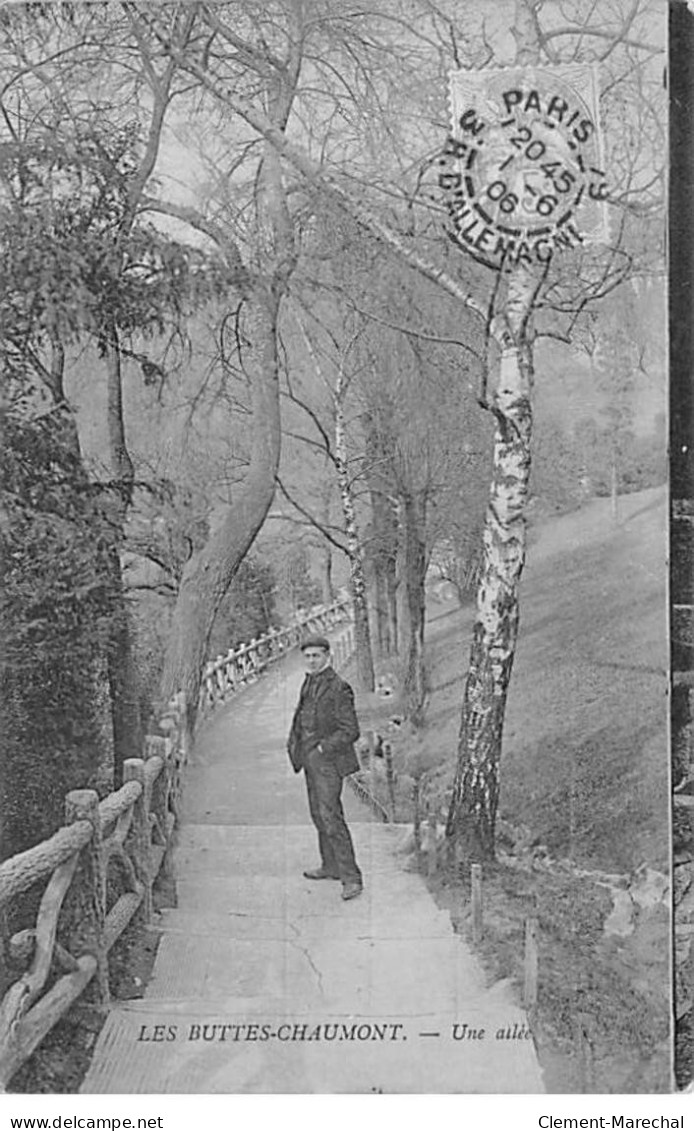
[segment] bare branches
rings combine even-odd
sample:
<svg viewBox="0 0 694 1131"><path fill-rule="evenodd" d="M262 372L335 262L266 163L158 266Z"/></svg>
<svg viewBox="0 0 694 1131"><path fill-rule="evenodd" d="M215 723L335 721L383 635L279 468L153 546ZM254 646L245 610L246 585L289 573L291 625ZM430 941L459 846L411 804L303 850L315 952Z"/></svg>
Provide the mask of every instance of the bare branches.
<svg viewBox="0 0 694 1131"><path fill-rule="evenodd" d="M274 147L277 152L305 177L309 184L326 193L359 224L388 246L417 271L445 289L484 322L484 312L471 292L459 284L445 269L430 261L402 236L368 207L345 190L335 177L287 138L282 129L272 122L269 116L241 98L221 81L213 76L199 63L170 42L161 33L157 33L165 46L182 68L197 78L205 89L230 108L244 121Z"/></svg>
<svg viewBox="0 0 694 1131"><path fill-rule="evenodd" d="M434 344L445 345L451 345L461 349L479 361L483 360L480 353L471 346L457 338L435 335L426 332L420 327L414 329L401 323L377 314L373 309L368 310L359 306L350 296L343 292L343 298L353 310L368 320L409 337Z"/></svg>
<svg viewBox="0 0 694 1131"><path fill-rule="evenodd" d="M332 448L331 440L329 435L316 411L305 401L296 394L292 389L283 394L295 404L302 409L311 420L319 433L322 443L313 442L327 457L334 465L335 457ZM312 442L306 438L300 437L308 442Z"/></svg>
<svg viewBox="0 0 694 1131"><path fill-rule="evenodd" d="M276 478L277 486L284 497L296 510L300 514L304 517L309 525L320 532L323 537L339 550L347 555L349 552L347 546L339 541L330 531L341 529L333 525L320 522L300 503L289 493L278 474Z"/></svg>
<svg viewBox="0 0 694 1131"><path fill-rule="evenodd" d="M237 244L231 239L226 229L219 224L208 219L195 208L164 201L149 197L143 197L138 208L140 212L155 212L172 217L188 225L213 241L224 254L228 265L233 275L234 284L243 291L251 284L251 276L244 263Z"/></svg>
<svg viewBox="0 0 694 1131"><path fill-rule="evenodd" d="M201 9L206 22L213 32L234 48L237 60L245 67L256 71L265 80L273 80L278 70L283 68L282 61L275 57L267 50L261 52L245 41L215 15L207 4L202 4ZM209 43L206 51L209 52Z"/></svg>
<svg viewBox="0 0 694 1131"><path fill-rule="evenodd" d="M608 31L602 29L577 26L558 29L542 33L543 46L548 40L560 37L578 35L582 37L586 36L609 40L610 45L599 57L599 61L604 61L620 43L626 46L630 46L654 55L663 54L663 48L646 41L638 41L619 35L615 35Z"/></svg>
<svg viewBox="0 0 694 1131"><path fill-rule="evenodd" d="M148 130L145 152L136 174L130 182L128 194L130 210L130 224L134 219L139 200L154 170L159 152L164 119L170 102L172 82L176 69L176 62L171 56L167 62L163 76L159 78L153 68L135 5L128 0L124 0L123 5L137 42L144 69L149 81L153 97L153 108ZM196 10L193 4L186 15L183 24L181 35L181 45L186 46L196 18Z"/></svg>

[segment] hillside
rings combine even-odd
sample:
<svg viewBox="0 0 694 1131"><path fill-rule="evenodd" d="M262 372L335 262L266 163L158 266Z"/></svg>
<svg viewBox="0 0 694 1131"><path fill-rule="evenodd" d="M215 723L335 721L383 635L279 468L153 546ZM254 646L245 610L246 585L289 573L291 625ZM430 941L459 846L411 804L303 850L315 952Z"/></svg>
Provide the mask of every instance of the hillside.
<svg viewBox="0 0 694 1131"><path fill-rule="evenodd" d="M509 978L522 987L525 919L532 914L538 923L539 985L533 1028L548 1092L606 1092L667 1091L670 1086L670 917L668 899L669 849L666 588L666 492L660 488L620 498L620 523L613 524L608 500L595 500L578 512L542 522L531 528L528 561L522 584L520 636L508 705L502 760L498 863L484 867L484 935L476 945L492 980ZM431 602L428 639L431 691L425 728L416 735L400 727L393 756L400 775L397 820L412 820L412 771L428 766L425 799L443 816L453 775L463 682L469 652L472 612ZM460 932L470 936L468 879L443 869L428 878L434 892ZM361 708L362 726L381 730L397 704L373 698Z"/></svg>
<svg viewBox="0 0 694 1131"><path fill-rule="evenodd" d="M512 823L524 825L552 854L597 867L626 872L645 861L665 869L668 860L667 737L666 505L663 487L620 498L621 521L613 525L607 499L594 500L579 512L547 521L531 531L528 559L521 590L521 628L508 705L504 744L500 813ZM429 631L431 693L424 742L439 769L435 774L442 793L452 776L463 680L470 642L471 610L439 610L433 605Z"/></svg>

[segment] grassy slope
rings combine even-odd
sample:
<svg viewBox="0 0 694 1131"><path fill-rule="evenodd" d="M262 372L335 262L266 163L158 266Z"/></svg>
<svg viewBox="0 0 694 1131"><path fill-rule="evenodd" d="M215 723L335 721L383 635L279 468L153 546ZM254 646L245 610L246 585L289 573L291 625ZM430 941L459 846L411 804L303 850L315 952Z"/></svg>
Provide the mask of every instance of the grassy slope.
<svg viewBox="0 0 694 1131"><path fill-rule="evenodd" d="M550 520L533 532L521 594L521 628L507 712L502 773L501 816L526 827L555 855L611 870L626 871L645 861L664 870L668 859L666 638L665 492L660 488L620 499L621 522L616 528L610 518L608 500L596 500L576 514ZM428 631L432 691L424 743L443 755L438 776L442 786L451 780L463 677L469 646L471 614L434 614Z"/></svg>
<svg viewBox="0 0 694 1131"><path fill-rule="evenodd" d="M596 500L579 513L547 521L533 531L521 596L521 630L508 707L502 766L501 814L514 826L525 825L534 841L547 845L552 855L610 871L631 871L642 863L668 870L668 781L665 491L659 488L620 500L620 525L611 523L608 500ZM540 981L533 1026L548 1092L603 1092L666 1091L669 1087L669 1003L668 914L664 907L637 921L637 930L624 940L604 936L604 923L613 903L606 889L569 873L563 875L502 865L485 870L485 931L479 950L491 977L509 977L521 985L524 917L534 913L539 923ZM438 762L439 793L450 784L471 621L471 612L433 615L428 639L433 683L427 726L422 737L429 764ZM440 903L450 908L455 928L468 935L470 926L465 884L444 875L433 886Z"/></svg>

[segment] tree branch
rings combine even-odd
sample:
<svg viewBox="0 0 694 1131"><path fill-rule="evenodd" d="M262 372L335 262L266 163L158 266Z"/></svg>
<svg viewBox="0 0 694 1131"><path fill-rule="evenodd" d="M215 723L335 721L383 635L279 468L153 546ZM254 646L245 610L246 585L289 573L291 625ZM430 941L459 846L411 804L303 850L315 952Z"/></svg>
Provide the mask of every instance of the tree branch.
<svg viewBox="0 0 694 1131"><path fill-rule="evenodd" d="M203 3L202 10L205 20L212 30L236 50L244 67L255 71L266 80L275 78L277 73L284 70L284 63L267 50L264 55L246 41L242 39L225 24L220 21L211 11L209 5Z"/></svg>
<svg viewBox="0 0 694 1131"><path fill-rule="evenodd" d="M283 429L283 434L288 437L299 441L317 450L323 455L330 454L327 453L323 444L316 440L288 429Z"/></svg>
<svg viewBox="0 0 694 1131"><path fill-rule="evenodd" d="M631 46L648 52L652 54L663 54L663 48L641 41L624 38L605 30L595 28L569 27L542 32L543 45L546 40L560 37L574 35L597 37L611 40L612 42L608 52L601 56L601 60L605 59L610 52L620 43L626 46Z"/></svg>
<svg viewBox="0 0 694 1131"><path fill-rule="evenodd" d="M307 520L310 525L316 529L333 545L348 556L348 549L341 543L331 535L325 525L316 520L314 516L291 496L282 482L279 476L276 476L276 482L279 489L282 494L293 507Z"/></svg>
<svg viewBox="0 0 694 1131"><path fill-rule="evenodd" d="M229 238L223 228L206 218L196 209L188 206L178 205L148 197L143 197L139 208L140 212L156 212L179 220L208 237L224 252L228 263L235 275L234 282L242 292L252 284L252 277L245 265L237 244Z"/></svg>
<svg viewBox="0 0 694 1131"><path fill-rule="evenodd" d="M195 76L206 89L227 105L268 142L313 185L327 194L360 225L389 247L402 259L421 274L446 290L484 323L487 316L470 291L463 287L443 269L421 255L401 236L366 206L351 196L334 177L291 142L269 117L241 100L237 95L211 76L200 64L186 57L159 32L155 31L166 50L170 52L182 68Z"/></svg>
<svg viewBox="0 0 694 1131"><path fill-rule="evenodd" d="M436 336L419 329L412 329L402 324L394 322L378 315L372 311L363 309L342 289L342 296L352 309L366 319L410 337L437 344L457 346L472 355L476 360L481 361L481 355L474 349L458 339Z"/></svg>
<svg viewBox="0 0 694 1131"><path fill-rule="evenodd" d="M292 390L288 390L284 395L304 411L314 423L321 436L323 443L321 449L334 465L335 459L332 449L331 440L329 435L322 424L316 412L300 398ZM317 442L313 442L318 446Z"/></svg>

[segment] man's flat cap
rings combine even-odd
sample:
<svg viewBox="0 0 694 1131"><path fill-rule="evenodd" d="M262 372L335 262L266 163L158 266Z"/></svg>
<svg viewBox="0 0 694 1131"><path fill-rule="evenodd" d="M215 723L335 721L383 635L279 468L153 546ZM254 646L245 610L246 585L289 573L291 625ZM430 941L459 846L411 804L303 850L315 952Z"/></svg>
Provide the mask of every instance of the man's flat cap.
<svg viewBox="0 0 694 1131"><path fill-rule="evenodd" d="M309 635L303 639L300 646L302 651L308 648L319 648L329 652L331 648L330 642L326 637L319 635Z"/></svg>

